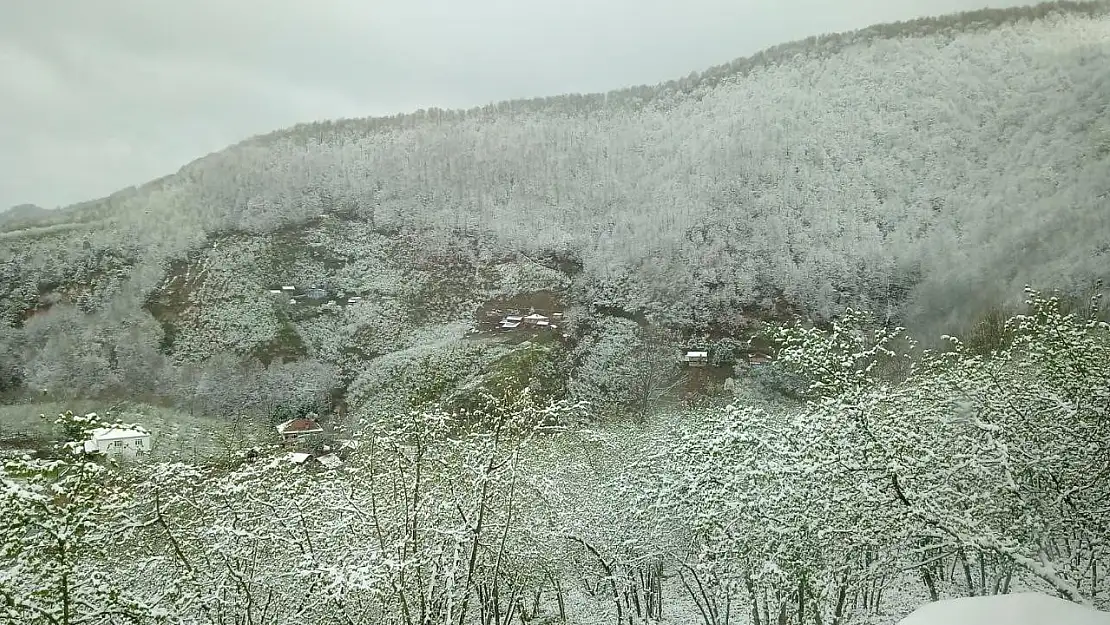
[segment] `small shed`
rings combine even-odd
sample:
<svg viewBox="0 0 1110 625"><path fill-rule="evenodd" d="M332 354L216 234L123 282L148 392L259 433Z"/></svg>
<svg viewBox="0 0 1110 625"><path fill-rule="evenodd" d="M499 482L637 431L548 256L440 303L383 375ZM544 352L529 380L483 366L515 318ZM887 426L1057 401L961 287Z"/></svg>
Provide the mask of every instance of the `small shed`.
<svg viewBox="0 0 1110 625"><path fill-rule="evenodd" d="M516 323L520 323L523 319L523 317L519 315L514 315L510 314L504 318L503 322Z"/></svg>
<svg viewBox="0 0 1110 625"><path fill-rule="evenodd" d="M315 434L321 434L324 430L314 419L306 417L292 419L276 426L278 432L284 442L293 442Z"/></svg>
<svg viewBox="0 0 1110 625"><path fill-rule="evenodd" d="M110 427L94 429L91 433L90 439L85 441L83 447L86 453L100 453L110 456L119 456L132 457L139 453L149 453L151 450L150 433L140 428L134 429Z"/></svg>
<svg viewBox="0 0 1110 625"><path fill-rule="evenodd" d="M280 289L269 289L269 293L272 295L278 295L282 294L282 290Z"/></svg>
<svg viewBox="0 0 1110 625"><path fill-rule="evenodd" d="M290 285L286 285L281 287L282 292L283 291L296 291L295 286Z"/></svg>
<svg viewBox="0 0 1110 625"><path fill-rule="evenodd" d="M763 366L769 364L772 360L771 356L763 353L750 353L748 356L748 361L749 365L754 367L759 366Z"/></svg>
<svg viewBox="0 0 1110 625"><path fill-rule="evenodd" d="M506 320L501 322L500 327L503 330L512 330L518 328L522 323L518 321L513 322Z"/></svg>
<svg viewBox="0 0 1110 625"><path fill-rule="evenodd" d="M683 359L690 367L705 367L708 361L708 351L687 351Z"/></svg>

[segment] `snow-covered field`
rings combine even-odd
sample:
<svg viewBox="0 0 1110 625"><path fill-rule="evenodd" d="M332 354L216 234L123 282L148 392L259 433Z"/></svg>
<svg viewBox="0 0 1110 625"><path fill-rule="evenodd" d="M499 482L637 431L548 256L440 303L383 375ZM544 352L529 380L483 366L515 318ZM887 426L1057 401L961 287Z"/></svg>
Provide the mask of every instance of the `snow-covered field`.
<svg viewBox="0 0 1110 625"><path fill-rule="evenodd" d="M1062 599L1039 593L1019 593L1007 595L957 598L924 605L900 621L897 625L1110 625L1110 612L1099 611Z"/></svg>

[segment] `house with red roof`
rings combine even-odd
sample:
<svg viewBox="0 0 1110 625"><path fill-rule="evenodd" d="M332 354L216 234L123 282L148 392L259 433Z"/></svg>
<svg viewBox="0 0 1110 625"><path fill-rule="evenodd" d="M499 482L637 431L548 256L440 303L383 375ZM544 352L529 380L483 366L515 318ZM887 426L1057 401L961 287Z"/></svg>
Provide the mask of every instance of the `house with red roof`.
<svg viewBox="0 0 1110 625"><path fill-rule="evenodd" d="M301 418L292 419L276 426L278 432L284 442L294 442L311 435L322 434L324 430L317 421L309 417L299 417Z"/></svg>

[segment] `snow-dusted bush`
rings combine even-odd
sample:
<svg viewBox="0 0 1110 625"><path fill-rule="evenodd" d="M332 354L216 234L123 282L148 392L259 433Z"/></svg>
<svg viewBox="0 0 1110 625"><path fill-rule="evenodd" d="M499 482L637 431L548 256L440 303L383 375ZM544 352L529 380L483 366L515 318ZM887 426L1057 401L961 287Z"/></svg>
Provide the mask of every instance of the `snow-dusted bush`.
<svg viewBox="0 0 1110 625"><path fill-rule="evenodd" d="M1008 346L984 358L955 342L950 352L924 354L904 381L888 381L879 374L882 362L908 358L893 350L901 329L863 333L864 317L851 311L828 331L794 326L778 330L780 364L810 379L808 406L775 411L738 405L687 430L680 443L661 452L658 484L646 489L643 505L652 507L667 528L688 533L694 565L717 583L725 597L741 598L765 621L781 611L793 611L801 621L838 622L855 609L873 609L892 576L912 571L935 600L947 586L972 595L1004 592L1024 580L1082 603L1105 604L1110 582L1103 572L1110 480L1105 479L1110 438L1106 409L1110 394L1110 325L1060 312L1060 301L1029 291L1029 313L1007 321Z"/></svg>
<svg viewBox="0 0 1110 625"><path fill-rule="evenodd" d="M570 278L565 274L557 270L540 265L530 260L496 264L495 268L497 273L496 285L496 295L506 297L546 290L561 292L570 287Z"/></svg>

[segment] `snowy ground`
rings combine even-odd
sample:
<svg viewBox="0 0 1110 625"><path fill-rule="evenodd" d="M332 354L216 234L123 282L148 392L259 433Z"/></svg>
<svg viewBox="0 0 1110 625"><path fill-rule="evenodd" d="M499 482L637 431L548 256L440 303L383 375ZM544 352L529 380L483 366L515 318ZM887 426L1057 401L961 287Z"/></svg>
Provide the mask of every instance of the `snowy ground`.
<svg viewBox="0 0 1110 625"><path fill-rule="evenodd" d="M1079 605L1066 600L1039 593L1021 593L1006 595L952 599L924 605L900 621L897 625L1110 625L1110 612L1103 612Z"/></svg>
<svg viewBox="0 0 1110 625"><path fill-rule="evenodd" d="M150 431L155 455L163 459L190 460L216 458L226 455L229 451L267 442L271 442L268 429L258 422L246 420L219 419L192 415L177 410L146 405L133 405L112 416L122 421L138 423ZM51 439L54 435L51 423L56 415L69 409L77 413L97 412L104 415L105 404L88 401L78 401L71 403L49 403L10 405L0 406L0 434L24 437L44 441ZM47 419L40 419L39 414L45 414Z"/></svg>

